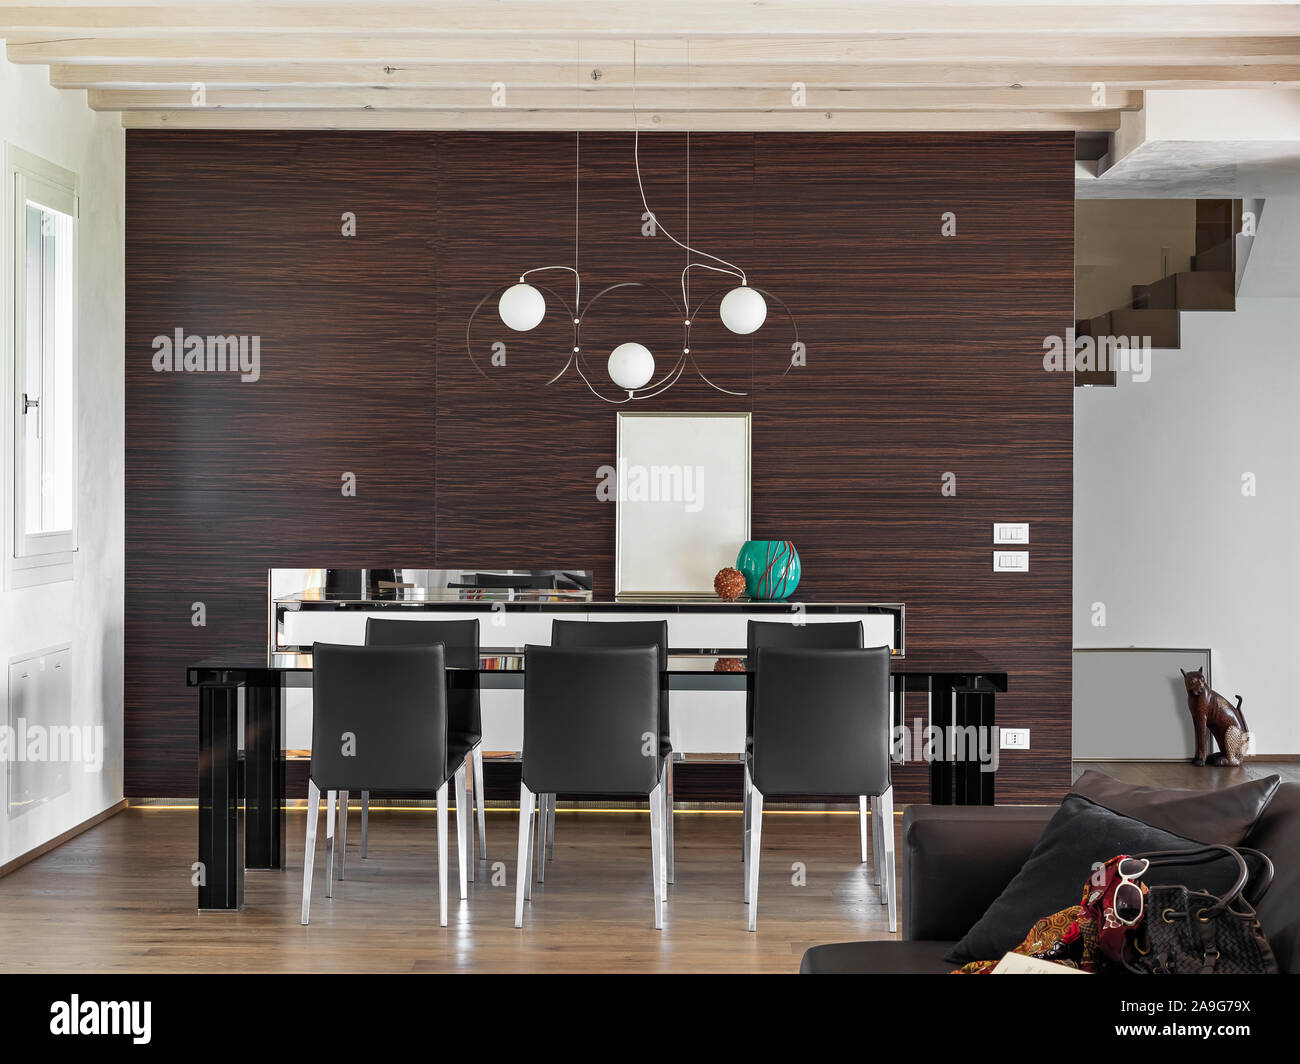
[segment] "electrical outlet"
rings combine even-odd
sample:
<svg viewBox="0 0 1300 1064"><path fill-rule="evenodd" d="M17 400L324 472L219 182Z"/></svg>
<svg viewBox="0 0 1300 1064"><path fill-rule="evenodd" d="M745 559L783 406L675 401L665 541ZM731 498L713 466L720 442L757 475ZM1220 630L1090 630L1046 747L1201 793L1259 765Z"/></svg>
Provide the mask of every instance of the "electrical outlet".
<svg viewBox="0 0 1300 1064"><path fill-rule="evenodd" d="M1001 728L1000 748L1005 750L1009 749L1024 750L1030 749L1030 729L1021 729Z"/></svg>
<svg viewBox="0 0 1300 1064"><path fill-rule="evenodd" d="M999 550L993 552L993 572L1029 572L1029 551L1005 551Z"/></svg>

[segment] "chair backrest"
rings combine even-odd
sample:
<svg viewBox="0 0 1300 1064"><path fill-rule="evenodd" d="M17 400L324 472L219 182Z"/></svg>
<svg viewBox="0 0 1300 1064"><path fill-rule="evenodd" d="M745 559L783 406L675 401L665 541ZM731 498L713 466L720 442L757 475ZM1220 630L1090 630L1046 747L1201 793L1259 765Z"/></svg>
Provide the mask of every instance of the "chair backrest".
<svg viewBox="0 0 1300 1064"><path fill-rule="evenodd" d="M660 672L666 671L668 662L668 621L566 621L557 619L552 622L551 645L557 647L591 648L608 647L640 647L651 645L658 647ZM666 739L670 732L669 692L665 682L660 691L660 733Z"/></svg>
<svg viewBox="0 0 1300 1064"><path fill-rule="evenodd" d="M816 650L767 648L756 651L752 779L755 787L764 794L878 795L889 787L890 754L889 647L861 649Z"/></svg>
<svg viewBox="0 0 1300 1064"><path fill-rule="evenodd" d="M746 686L746 738L753 736L754 674L757 651L763 648L812 649L862 649L864 641L862 621L795 624L791 621L765 622L750 620L747 625L747 657L749 674Z"/></svg>
<svg viewBox="0 0 1300 1064"><path fill-rule="evenodd" d="M660 669L667 669L667 621L568 621L556 619L552 622L551 645L557 647L586 648L642 646L655 646L659 652Z"/></svg>
<svg viewBox="0 0 1300 1064"><path fill-rule="evenodd" d="M747 650L751 655L763 648L810 649L861 649L864 642L862 621L795 624L791 622L764 622L749 620L747 635Z"/></svg>
<svg viewBox="0 0 1300 1064"><path fill-rule="evenodd" d="M661 768L659 712L661 681L658 648L649 644L639 647L570 648L529 645L526 649L522 780L533 793L648 795L657 783Z"/></svg>
<svg viewBox="0 0 1300 1064"><path fill-rule="evenodd" d="M473 669L474 673L455 677L447 691L447 712L450 730L461 735L473 745L482 738L479 674L479 620L448 621L398 620L367 617L365 641L367 645L384 646L443 644L446 667L453 669Z"/></svg>
<svg viewBox="0 0 1300 1064"><path fill-rule="evenodd" d="M454 773L447 771L447 719L444 650L441 644L414 646L359 646L316 643L313 647L313 735L310 777L323 790L434 791Z"/></svg>

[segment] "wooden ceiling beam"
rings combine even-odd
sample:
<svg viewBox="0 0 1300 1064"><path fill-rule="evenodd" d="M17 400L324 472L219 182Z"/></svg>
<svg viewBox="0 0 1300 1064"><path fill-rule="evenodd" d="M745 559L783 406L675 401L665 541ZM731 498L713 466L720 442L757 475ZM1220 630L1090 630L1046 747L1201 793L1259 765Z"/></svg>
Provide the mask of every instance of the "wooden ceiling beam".
<svg viewBox="0 0 1300 1064"><path fill-rule="evenodd" d="M1137 37L1109 36L1084 42L1076 36L1038 35L969 37L869 35L850 40L744 38L638 42L637 59L647 67L744 65L797 66L808 64L947 63L1038 63L1074 65L1228 65L1300 62L1300 37ZM548 64L571 67L631 64L631 40L492 39L244 34L211 33L155 37L8 38L7 56L11 62L51 64L172 63L350 63L421 64L425 63Z"/></svg>
<svg viewBox="0 0 1300 1064"><path fill-rule="evenodd" d="M304 111L230 111L190 109L165 111L124 111L121 120L127 129L367 129L414 130L631 131L632 119L627 113L612 111L532 111L499 109L487 111L376 111L363 109ZM1016 111L980 112L888 112L801 110L762 112L657 112L640 114L639 127L646 131L846 132L851 131L1020 131L1045 130L1110 132L1118 128L1120 111L1068 112Z"/></svg>
<svg viewBox="0 0 1300 1064"><path fill-rule="evenodd" d="M865 32L919 35L1054 34L1088 37L1119 35L1173 36L1286 35L1300 30L1300 9L1293 3L1126 2L1122 0L1097 0L1091 3L967 3L937 0L899 0L865 3L854 0L654 0L549 0L545 4L521 0L403 0L280 2L241 0L219 3L154 1L126 5L64 2L0 5L0 34L65 36L82 35L118 36L175 34L193 31L417 36L439 37L606 38L858 37Z"/></svg>
<svg viewBox="0 0 1300 1064"><path fill-rule="evenodd" d="M48 64L54 87L89 90L92 107L123 112L128 126L185 128L627 128L634 99L643 128L752 129L1115 129L1121 115L1140 107L1144 90L1300 88L1300 3L1151 0L655 0L232 0L216 4L199 0L36 0L15 4L0 3L0 33L11 61Z"/></svg>
<svg viewBox="0 0 1300 1064"><path fill-rule="evenodd" d="M1062 89L1091 86L1101 82L1113 89L1274 87L1300 85L1299 63L1250 66L1075 66L974 64L970 65L891 64L859 65L812 64L805 69L760 65L728 65L713 67L637 66L634 83L643 88L708 90L742 88L771 88L790 92L797 83L812 87L852 89L881 88L1009 88ZM469 62L410 65L338 63L213 64L201 61L191 65L72 65L54 64L50 80L55 87L72 89L179 88L197 83L232 88L387 86L391 87L486 89L498 82L509 88L563 89L572 90L633 86L634 77L631 65L608 65L587 69L579 81L579 71L547 64L494 64Z"/></svg>
<svg viewBox="0 0 1300 1064"><path fill-rule="evenodd" d="M168 89L90 90L89 103L94 110L113 111L209 109L230 110L331 110L364 109L376 111L543 111L690 112L783 112L806 108L818 111L913 112L974 111L1061 111L1134 110L1142 106L1142 92L1109 91L1101 107L1089 86L1068 89L969 89L958 95L946 89L859 90L849 89L809 89L802 103L794 104L789 89L719 89L703 92L687 89L653 89L635 94L621 86L582 91L571 89L523 89L498 93L486 86L470 89L414 89L382 87L237 89L206 87L197 106L192 85Z"/></svg>

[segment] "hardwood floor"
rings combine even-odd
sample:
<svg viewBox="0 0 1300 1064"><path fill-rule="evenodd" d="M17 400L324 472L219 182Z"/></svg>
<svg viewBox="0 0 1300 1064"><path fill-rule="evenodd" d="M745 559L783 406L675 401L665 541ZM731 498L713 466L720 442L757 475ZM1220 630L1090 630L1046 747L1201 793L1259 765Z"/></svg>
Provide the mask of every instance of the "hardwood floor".
<svg viewBox="0 0 1300 1064"><path fill-rule="evenodd" d="M245 907L239 914L197 913L191 877L197 836L193 809L131 807L0 880L0 972L305 972L796 972L803 950L816 943L889 936L886 913L867 866L859 863L856 814L770 812L765 815L757 933L746 932L738 812L678 811L676 872L662 933L652 930L648 817L642 812L560 811L554 860L526 910L524 929L513 928L516 814L489 812L490 863L479 864L468 902L459 902L452 817L450 927L437 924L435 818L427 808L373 812L369 861L359 860L359 813L352 811L347 880L335 883L334 899L324 898L323 839L318 851L310 926L299 925L304 810L288 813L289 869L247 873ZM1074 777L1090 767L1140 785L1223 787L1273 772L1300 783L1300 763L1252 762L1240 769L1199 769L1187 764L1136 762L1075 763ZM799 862L805 867L805 886L794 885Z"/></svg>
<svg viewBox="0 0 1300 1064"><path fill-rule="evenodd" d="M324 898L323 846L319 845L309 927L299 925L304 811L289 811L289 868L282 872L249 872L243 912L197 914L191 878L196 836L194 811L132 807L0 881L0 971L304 972L796 972L804 949L820 942L889 937L885 908L859 856L856 814L765 814L757 933L746 931L738 813L678 812L676 883L670 888L663 932L653 930L648 817L645 813L559 812L554 860L533 892L522 929L513 928L516 815L488 813L489 864L479 864L468 902L459 902L452 842L450 925L437 926L436 819L428 810L371 813L370 859L359 860L359 813L353 808L346 881L335 883L334 899ZM806 865L806 886L792 886L796 861Z"/></svg>

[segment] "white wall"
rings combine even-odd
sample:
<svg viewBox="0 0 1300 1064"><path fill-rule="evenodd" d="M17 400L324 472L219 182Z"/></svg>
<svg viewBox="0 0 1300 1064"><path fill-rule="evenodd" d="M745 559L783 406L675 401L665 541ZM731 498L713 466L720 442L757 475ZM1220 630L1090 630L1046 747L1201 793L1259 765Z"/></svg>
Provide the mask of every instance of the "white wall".
<svg viewBox="0 0 1300 1064"><path fill-rule="evenodd" d="M1300 243L1295 239L1300 222L1300 195L1287 196L1271 196L1265 200L1246 201L1249 209L1255 210L1257 217L1257 234L1254 238L1238 237L1239 284L1238 291L1241 295L1254 298L1277 298L1300 297ZM1251 240L1244 266L1240 264L1241 242Z"/></svg>
<svg viewBox="0 0 1300 1064"><path fill-rule="evenodd" d="M79 534L73 581L0 593L0 663L5 677L9 660L58 644L72 643L73 723L103 726L106 757L101 771L89 774L74 766L68 794L9 819L6 765L0 764L0 865L108 808L122 798L123 610L124 560L124 134L117 114L91 112L84 93L53 90L44 66L17 66L0 59L0 138L77 174L80 180L77 373L79 472L78 509ZM8 722L7 681L0 679L0 722ZM5 462L12 462L12 438L6 433L0 447Z"/></svg>
<svg viewBox="0 0 1300 1064"><path fill-rule="evenodd" d="M1239 299L1235 313L1183 313L1181 351L1155 351L1151 380L1136 385L1121 374L1118 387L1075 390L1074 641L1076 647L1211 647L1214 687L1231 699L1243 695L1243 710L1262 754L1300 753L1300 559L1300 299ZM1091 606L1105 604L1107 627L1091 624ZM1257 495L1242 495L1244 473L1256 475ZM1116 736L1113 756L1123 756L1123 736Z"/></svg>

